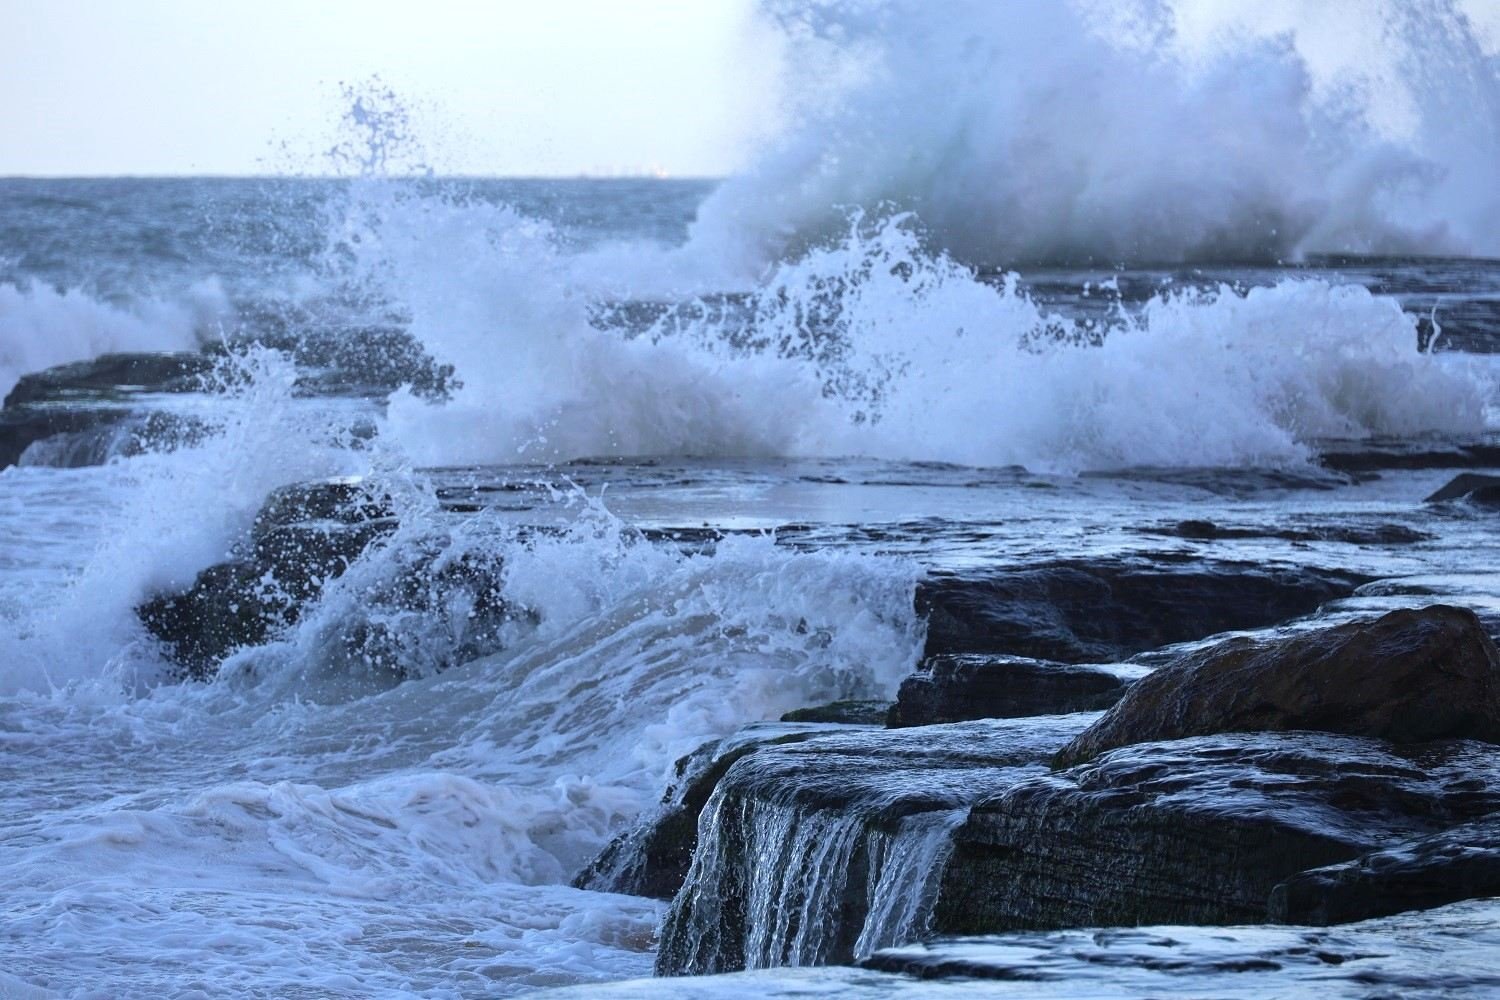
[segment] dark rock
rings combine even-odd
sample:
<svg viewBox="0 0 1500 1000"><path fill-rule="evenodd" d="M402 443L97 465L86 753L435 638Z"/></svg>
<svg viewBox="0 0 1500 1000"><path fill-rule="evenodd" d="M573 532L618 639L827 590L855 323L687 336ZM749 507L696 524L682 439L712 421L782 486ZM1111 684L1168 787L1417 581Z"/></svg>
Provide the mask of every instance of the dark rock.
<svg viewBox="0 0 1500 1000"><path fill-rule="evenodd" d="M1081 762L1113 748L1136 743L1223 732L1311 730L1377 737L1400 742L1469 738L1500 742L1500 653L1473 612L1440 604L1272 640L1237 638L1181 656L1134 684L1118 704L1058 756L1058 766Z"/></svg>
<svg viewBox="0 0 1500 1000"><path fill-rule="evenodd" d="M1400 524L1386 523L1370 525L1352 524L1319 525L1303 528L1272 527L1268 526L1236 527L1222 526L1206 520L1187 520L1166 528L1144 528L1143 533L1203 541L1236 540L1271 538L1299 542L1341 542L1350 544L1383 546L1409 544L1430 540L1432 535Z"/></svg>
<svg viewBox="0 0 1500 1000"><path fill-rule="evenodd" d="M1283 923L1322 925L1351 922L1413 910L1423 910L1471 898L1500 896L1500 817L1491 817L1367 854L1350 862L1299 873L1276 887L1270 899L1270 918Z"/></svg>
<svg viewBox="0 0 1500 1000"><path fill-rule="evenodd" d="M276 631L298 620L302 605L347 568L373 541L394 531L397 526L388 501L353 479L289 486L272 493L254 522L247 553L202 571L187 592L153 597L136 610L147 630L169 647L175 660L194 678L210 677L224 657L241 647L260 644Z"/></svg>
<svg viewBox="0 0 1500 1000"><path fill-rule="evenodd" d="M1103 669L1012 657L957 654L934 657L924 662L922 670L903 681L895 705L891 707L886 725L896 728L981 719L1060 714L1108 709L1122 696L1129 682Z"/></svg>
<svg viewBox="0 0 1500 1000"><path fill-rule="evenodd" d="M798 709L784 714L780 721L787 723L824 723L848 725L884 725L887 717L893 706L889 701L841 701L820 706Z"/></svg>
<svg viewBox="0 0 1500 1000"><path fill-rule="evenodd" d="M1244 563L1193 560L1181 565L1121 559L1092 562L1061 562L982 574L931 575L917 586L917 610L928 620L927 656L951 653L999 653L1072 663L1119 661L1140 652L1225 631L1261 627L1311 613L1327 601L1348 595L1369 578L1338 571Z"/></svg>
<svg viewBox="0 0 1500 1000"><path fill-rule="evenodd" d="M1426 498L1424 502L1431 503L1450 501L1462 499L1483 506L1500 506L1500 477L1473 473L1465 473L1457 476L1443 487Z"/></svg>
<svg viewBox="0 0 1500 1000"><path fill-rule="evenodd" d="M1428 834L1500 810L1500 758L1489 745L1465 740L1398 748L1376 740L1302 732L1218 735L1117 749L1070 771L1031 778L974 805L955 833L931 927L940 934L1167 922L1197 924L1265 921L1272 888L1301 872L1351 859L1401 839Z"/></svg>
<svg viewBox="0 0 1500 1000"><path fill-rule="evenodd" d="M124 395L142 392L162 393L192 391L200 387L200 378L214 368L214 360L210 356L195 352L171 353L127 353L105 354L90 360L66 364L22 376L5 400L5 408L48 402L69 402L81 400L117 399Z"/></svg>
<svg viewBox="0 0 1500 1000"><path fill-rule="evenodd" d="M109 354L24 375L11 390L0 413L0 469L17 463L32 445L64 434L78 437L59 448L91 454L101 440L99 432L128 420L136 412L130 404L130 396L144 392L183 392L198 389L201 376L213 368L213 359L200 353L131 353ZM64 459L43 464L75 465L83 462Z"/></svg>
<svg viewBox="0 0 1500 1000"><path fill-rule="evenodd" d="M21 452L15 464L58 468L78 468L105 464L116 457L127 457L151 451L160 452L201 443L210 432L209 426L194 416L158 410L129 412L97 408L90 410L61 411L84 414L93 413L102 419L80 430L58 431L56 422L43 422L44 434ZM39 408L27 407L18 412L36 412ZM0 426L4 426L6 414L0 411Z"/></svg>
<svg viewBox="0 0 1500 1000"><path fill-rule="evenodd" d="M790 743L759 747L741 757L724 773L702 811L691 869L662 926L657 973L678 975L780 965L836 963L910 937L926 921L952 828L963 820L966 804L1046 772L1046 756L1089 720L1089 715L1013 720L996 720L898 730L842 730Z"/></svg>
<svg viewBox="0 0 1500 1000"><path fill-rule="evenodd" d="M75 407L55 405L27 405L0 410L0 470L19 463L23 455L34 445L60 435L86 434L119 423L131 413L123 407L91 405Z"/></svg>
<svg viewBox="0 0 1500 1000"><path fill-rule="evenodd" d="M1344 473L1361 474L1392 470L1413 470L1455 468L1500 468L1500 445L1487 442L1475 442L1467 444L1435 444L1415 443L1409 440L1392 439L1387 441L1365 441L1330 445L1319 457L1320 464L1326 468Z"/></svg>
<svg viewBox="0 0 1500 1000"><path fill-rule="evenodd" d="M763 747L802 740L828 731L820 727L766 724L751 726L726 739L709 742L676 762L674 779L664 796L660 808L637 824L635 828L614 840L573 882L574 887L670 900L680 889L690 867L696 845L699 815L721 778L737 760Z"/></svg>

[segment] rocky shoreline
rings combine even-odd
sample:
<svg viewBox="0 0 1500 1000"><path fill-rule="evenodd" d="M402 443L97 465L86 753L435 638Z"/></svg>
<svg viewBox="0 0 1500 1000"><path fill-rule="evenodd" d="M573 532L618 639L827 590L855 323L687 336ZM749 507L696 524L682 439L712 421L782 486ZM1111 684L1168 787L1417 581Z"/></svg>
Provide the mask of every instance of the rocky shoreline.
<svg viewBox="0 0 1500 1000"><path fill-rule="evenodd" d="M1090 945L1082 928L1173 928L1107 931L1122 969L1162 976L1154 961L1250 971L1302 983L1313 969L1358 961L1362 946L1430 909L1436 926L1471 920L1493 936L1497 913L1474 901L1500 895L1500 665L1493 618L1355 570L1251 561L1209 549L1122 553L930 572L917 585L912 610L926 626L923 657L890 700L813 705L705 745L681 760L660 804L575 876L576 887L666 900L655 963L658 976L704 976L789 966L857 966L865 975L1039 982L1066 975ZM228 560L203 570L188 588L147 598L136 614L187 680L212 678L228 656L284 631L369 549L392 544L403 529L394 499L366 481L344 480L289 486L273 493ZM207 369L202 355L115 356L23 379L0 411L0 466L49 441L88 459L101 432L191 434L133 406L136 395L193 391ZM531 612L502 598L503 566L469 558L440 561L419 539L401 539L416 554L379 597L409 614L436 615L459 591L473 638L456 656L483 656ZM1494 443L1331 450L1320 473L1356 482L1388 469L1447 468L1457 474L1424 502L1442 517L1490 517L1500 495ZM1293 546L1326 541L1391 548L1421 544L1432 536L1402 524L1249 527L1194 520L1141 526L1142 535L1210 545L1265 536ZM1393 610L1329 623L1317 617L1330 602L1380 590ZM505 486L438 487L442 509L459 516L483 509ZM713 545L715 533L685 530L660 536L682 546ZM345 638L368 654L380 639L356 630ZM1465 971L1466 983L1500 987L1500 980ZM1234 927L1215 938L1188 927ZM1333 936L1307 928L1350 925Z"/></svg>

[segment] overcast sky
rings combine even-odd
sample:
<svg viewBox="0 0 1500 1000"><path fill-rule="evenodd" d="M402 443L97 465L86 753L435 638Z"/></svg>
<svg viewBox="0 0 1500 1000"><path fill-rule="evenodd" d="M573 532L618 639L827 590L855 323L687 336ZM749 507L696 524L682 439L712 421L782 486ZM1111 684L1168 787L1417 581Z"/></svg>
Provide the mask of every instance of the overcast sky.
<svg viewBox="0 0 1500 1000"><path fill-rule="evenodd" d="M0 174L244 174L318 169L318 151L329 146L340 111L340 83L365 81L376 74L407 102L432 166L445 173L565 175L660 170L676 175L723 175L742 158L750 131L768 112L775 50L766 32L755 28L749 0L474 0L0 0Z"/></svg>

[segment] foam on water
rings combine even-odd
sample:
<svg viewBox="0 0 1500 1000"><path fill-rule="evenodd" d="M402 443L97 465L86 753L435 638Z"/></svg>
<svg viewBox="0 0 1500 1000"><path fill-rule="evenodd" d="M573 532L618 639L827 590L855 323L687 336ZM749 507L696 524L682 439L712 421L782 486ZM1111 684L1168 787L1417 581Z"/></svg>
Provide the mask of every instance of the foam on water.
<svg viewBox="0 0 1500 1000"><path fill-rule="evenodd" d="M210 336L225 306L219 290L209 283L178 299L145 298L123 305L101 301L80 290L58 290L38 283L25 288L0 282L0 399L12 389L20 376L63 363L86 360L102 354L121 351L194 350L202 338Z"/></svg>
<svg viewBox="0 0 1500 1000"><path fill-rule="evenodd" d="M274 351L250 350L231 359L220 396L182 402L213 430L203 440L85 470L16 468L0 473L0 570L0 781L8 823L0 872L9 893L0 960L32 984L67 992L496 993L646 973L658 904L566 888L566 879L659 794L675 758L746 723L833 699L888 697L921 650L912 597L918 569L902 559L778 546L771 537L725 539L699 554L647 542L596 498L564 492L537 531L481 514L461 522L444 513L411 466L555 461L585 455L860 456L1076 471L1136 465L1280 465L1306 461L1317 438L1482 433L1493 388L1466 358L1419 353L1413 321L1391 300L1319 281L1163 295L1100 326L1078 327L967 261L1289 252L1321 247L1486 249L1498 230L1486 164L1494 164L1493 101L1484 56L1466 48L1410 77L1414 132L1363 115L1338 120L1296 40L1229 46L1221 59L1191 66L1171 45L1153 57L1066 7L819 5L790 18L795 53L830 55L838 77L746 176L719 190L684 248L621 242L582 248L516 209L420 185L364 178L327 202L327 252L281 286L405 328L462 382L445 402L398 391L385 409L299 398L295 365ZM136 620L135 605L231 555L269 489L328 475L362 475L393 496L401 528L362 555L291 628L231 658L212 684L163 684L164 658ZM24 371L106 350L188 347L222 315L223 298L190 290L120 306L71 292L0 285L0 388ZM864 948L889 943L920 923L921 884L940 839L918 829L908 843L886 845ZM509 620L482 629L470 594L443 591L415 612L401 590L467 558L495 569ZM659 320L630 329L597 322L599 311L640 297L657 300ZM1435 14L1413 57L1468 29ZM1434 111L1460 104L1480 123L1467 133Z"/></svg>
<svg viewBox="0 0 1500 1000"><path fill-rule="evenodd" d="M638 337L596 328L589 320L590 286L542 234L510 215L473 218L469 210L425 201L398 205L384 220L386 263L412 313L412 330L439 359L455 364L464 387L441 407L401 394L391 404L389 433L423 465L555 460L591 455L851 455L1072 471L1140 465L1274 465L1306 461L1317 438L1482 433L1490 387L1465 361L1418 352L1415 322L1394 303L1356 287L1289 279L1272 288L1158 295L1139 314L1120 314L1108 330L1076 330L1072 321L1048 314L1008 282L982 281L971 269L923 247L923 229L907 216L855 217L842 237L779 266L734 309L670 315Z"/></svg>

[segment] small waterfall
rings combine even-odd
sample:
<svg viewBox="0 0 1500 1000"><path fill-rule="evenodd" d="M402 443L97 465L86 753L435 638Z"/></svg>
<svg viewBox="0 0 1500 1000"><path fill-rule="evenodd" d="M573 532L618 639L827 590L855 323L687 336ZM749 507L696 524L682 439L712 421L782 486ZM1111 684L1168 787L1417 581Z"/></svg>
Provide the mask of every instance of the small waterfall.
<svg viewBox="0 0 1500 1000"><path fill-rule="evenodd" d="M806 966L846 961L921 935L932 909L938 875L950 847L949 834L964 818L964 808L921 812L892 819L871 802L827 808L779 799L771 801L720 789L709 803L700 822L697 855L663 931L657 971L662 974L687 974L783 966Z"/></svg>

